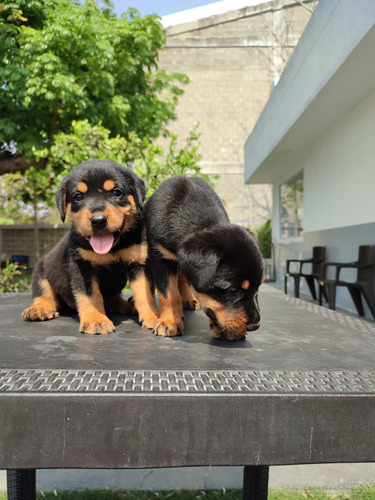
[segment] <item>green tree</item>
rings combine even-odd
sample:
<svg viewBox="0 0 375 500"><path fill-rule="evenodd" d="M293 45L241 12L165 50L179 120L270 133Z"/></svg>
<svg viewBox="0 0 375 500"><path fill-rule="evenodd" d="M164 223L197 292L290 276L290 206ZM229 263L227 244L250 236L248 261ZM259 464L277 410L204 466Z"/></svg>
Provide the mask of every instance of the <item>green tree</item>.
<svg viewBox="0 0 375 500"><path fill-rule="evenodd" d="M135 172L146 182L146 197L151 196L161 183L169 177L177 175L184 175L199 176L211 184L213 179L215 179L219 176L209 176L203 173L199 164L201 157L199 150L200 142L199 143L200 135L198 132L198 123L194 127L190 132L183 147L179 148L178 134L171 134L168 149L165 150L161 145L151 145L143 150L143 155L135 159L133 167Z"/></svg>
<svg viewBox="0 0 375 500"><path fill-rule="evenodd" d="M164 47L165 39L158 16L153 15L142 18L135 9L131 9L119 20L113 11L109 0L102 1L103 7L95 0L15 0L0 4L0 174L24 170L32 166L37 169L45 168L48 164L56 137L60 134L71 134L74 121L88 120L91 125L101 124L109 131L112 138L121 137L128 139L132 133L143 140L151 141L163 134L167 134L167 123L175 117L175 107L182 92L180 85L188 80L185 75L177 74L170 75L158 68L158 52Z"/></svg>
<svg viewBox="0 0 375 500"><path fill-rule="evenodd" d="M93 126L86 120L72 123L72 134L61 133L55 136L55 144L51 147L50 164L53 173L60 172L55 181L59 182L62 176L69 172L71 165L76 165L90 158L99 158L112 160L124 165L130 166L139 176L145 180L147 188L147 199L164 180L174 175L197 175L210 182L210 178L201 172L199 161L201 157L199 150L199 142L198 123L189 134L183 147L179 147L177 134L170 134L168 148L166 152L162 146L151 143L145 139L141 140L134 132L130 132L127 138L119 136L111 137L110 131L100 124Z"/></svg>
<svg viewBox="0 0 375 500"><path fill-rule="evenodd" d="M261 225L255 228L254 232L257 238L262 256L265 258L272 258L272 224L271 219L269 219Z"/></svg>
<svg viewBox="0 0 375 500"><path fill-rule="evenodd" d="M293 222L293 236L297 236L300 235L302 230L300 226L299 211L303 204L303 179L301 178L292 183L288 183L282 186L282 200L281 198L282 208L287 214L287 216L291 218Z"/></svg>

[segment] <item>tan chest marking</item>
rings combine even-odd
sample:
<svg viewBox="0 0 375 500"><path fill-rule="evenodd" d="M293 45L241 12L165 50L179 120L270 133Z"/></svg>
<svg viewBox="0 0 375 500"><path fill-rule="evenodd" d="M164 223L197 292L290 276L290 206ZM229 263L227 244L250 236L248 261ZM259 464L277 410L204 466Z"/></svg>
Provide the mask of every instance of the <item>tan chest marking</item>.
<svg viewBox="0 0 375 500"><path fill-rule="evenodd" d="M148 255L148 247L147 243L140 243L132 246L115 252L101 255L96 253L92 250L88 250L80 248L78 248L78 252L83 259L88 261L92 264L98 266L103 266L122 261L129 263L138 263L144 265L147 259Z"/></svg>
<svg viewBox="0 0 375 500"><path fill-rule="evenodd" d="M119 257L123 261L131 263L135 262L141 264L145 264L148 257L148 243L140 243L142 244L137 244L125 249L120 250L116 253Z"/></svg>
<svg viewBox="0 0 375 500"><path fill-rule="evenodd" d="M157 249L160 253L164 259L169 260L176 261L176 263L178 259L176 255L161 245L159 243L157 246Z"/></svg>

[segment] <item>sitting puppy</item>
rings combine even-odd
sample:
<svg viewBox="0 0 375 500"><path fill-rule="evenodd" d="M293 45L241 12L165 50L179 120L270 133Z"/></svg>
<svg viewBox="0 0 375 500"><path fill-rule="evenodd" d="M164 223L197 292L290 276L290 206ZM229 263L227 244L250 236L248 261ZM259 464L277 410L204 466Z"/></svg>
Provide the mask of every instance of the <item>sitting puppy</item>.
<svg viewBox="0 0 375 500"><path fill-rule="evenodd" d="M244 228L230 223L225 210L218 196L206 182L199 178L189 178L178 176L165 181L146 203L144 211L148 235L151 270L160 300L160 316L154 327L155 335L174 336L183 333L183 307L193 309L200 306L208 316L215 337L231 340L244 339L247 331L258 329L260 322L260 316L257 297L258 288L263 279L263 261L257 244L253 235Z"/></svg>
<svg viewBox="0 0 375 500"><path fill-rule="evenodd" d="M58 316L58 311L67 306L78 311L80 322L79 330L83 333L98 334L106 334L115 331L114 323L107 317L107 313L129 314L134 308L122 297L121 292L128 279L132 289L134 305L138 312L142 325L151 328L155 325L158 313L156 306L152 308L150 280L146 275L146 263L148 256L145 227L142 213L145 194L145 183L129 169L111 161L93 160L82 163L64 178L56 194L56 201L62 220L68 215L72 222L71 229L50 252L37 262L33 276L33 305L23 311L23 318L29 321L54 319Z"/></svg>

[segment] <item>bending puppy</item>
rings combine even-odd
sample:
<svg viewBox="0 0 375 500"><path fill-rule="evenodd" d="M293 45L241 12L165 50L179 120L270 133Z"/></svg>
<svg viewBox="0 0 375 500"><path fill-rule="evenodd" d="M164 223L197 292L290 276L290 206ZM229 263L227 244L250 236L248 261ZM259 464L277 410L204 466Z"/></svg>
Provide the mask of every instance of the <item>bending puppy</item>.
<svg viewBox="0 0 375 500"><path fill-rule="evenodd" d="M142 325L152 329L157 319L158 310L152 307L150 278L146 276L146 264L148 255L145 226L142 212L145 193L145 183L129 169L111 161L93 160L82 163L64 178L56 194L56 201L62 220L68 215L72 223L71 229L50 252L38 261L33 274L33 305L23 311L23 318L29 321L54 319L59 315L59 311L67 307L78 311L80 322L79 331L83 333L96 334L106 334L115 331L114 323L107 317L107 313L129 314L134 309L120 294L128 279L133 293L134 305L138 312Z"/></svg>
<svg viewBox="0 0 375 500"><path fill-rule="evenodd" d="M160 316L154 327L155 335L172 336L183 334L183 307L190 309L201 307L210 319L210 324L215 337L231 340L244 339L247 331L258 329L260 322L260 315L257 296L258 288L263 279L263 263L258 246L253 235L244 228L230 223L228 216L219 198L208 183L199 178L189 178L178 176L164 182L146 203L144 211L149 244L149 252L152 275L158 292L160 303Z"/></svg>

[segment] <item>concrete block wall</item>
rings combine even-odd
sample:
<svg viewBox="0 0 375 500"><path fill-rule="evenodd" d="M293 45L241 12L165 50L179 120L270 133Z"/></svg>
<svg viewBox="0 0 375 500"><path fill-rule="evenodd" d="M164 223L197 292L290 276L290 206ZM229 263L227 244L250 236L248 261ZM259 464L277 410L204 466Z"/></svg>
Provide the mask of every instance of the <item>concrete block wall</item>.
<svg viewBox="0 0 375 500"><path fill-rule="evenodd" d="M271 217L271 189L265 186L244 186L244 144L268 99L274 81L280 74L292 49L296 44L310 17L316 2L307 0L304 6L294 0L274 0L253 7L249 7L185 24L170 27L166 29L167 43L160 55L160 67L169 72L180 72L188 75L191 82L185 88L185 93L181 98L177 109L178 119L170 128L179 135L182 144L195 123L200 122L199 130L201 134L201 167L205 173L220 176L214 187L226 205L231 221L254 227Z"/></svg>

